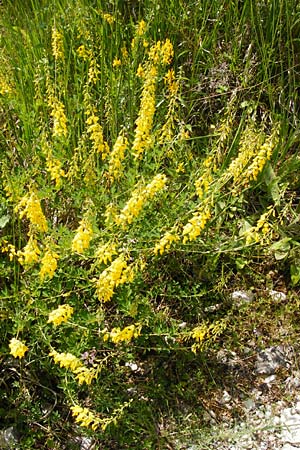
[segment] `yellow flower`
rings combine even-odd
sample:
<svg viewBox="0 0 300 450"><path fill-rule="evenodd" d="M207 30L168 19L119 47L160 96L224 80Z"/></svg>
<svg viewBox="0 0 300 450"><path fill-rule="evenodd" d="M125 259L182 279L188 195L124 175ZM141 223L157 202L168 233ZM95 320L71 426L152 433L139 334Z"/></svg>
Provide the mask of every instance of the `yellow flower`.
<svg viewBox="0 0 300 450"><path fill-rule="evenodd" d="M59 325L64 322L68 322L67 321L72 315L74 310L71 306L67 304L62 304L64 305L59 305L59 307L51 312L49 314L48 324L52 322L55 326Z"/></svg>
<svg viewBox="0 0 300 450"><path fill-rule="evenodd" d="M92 384L93 379L97 378L97 370L93 368L89 368L85 366L81 366L76 368L73 372L76 376L76 379L80 385L84 383L88 385Z"/></svg>
<svg viewBox="0 0 300 450"><path fill-rule="evenodd" d="M110 266L101 273L99 278L96 282L97 293L99 300L105 302L109 301L112 297L114 293L115 288L124 283L133 281L134 272L131 266L127 265L126 259L124 254L122 254L112 262Z"/></svg>
<svg viewBox="0 0 300 450"><path fill-rule="evenodd" d="M92 411L87 408L83 408L78 405L76 405L70 408L72 412L73 417L75 417L75 422L79 424L84 427L90 428L94 431L98 428L101 423L101 419L95 415Z"/></svg>
<svg viewBox="0 0 300 450"><path fill-rule="evenodd" d="M145 75L145 71L142 65L143 64L139 64L138 68L136 73L138 77L143 78Z"/></svg>
<svg viewBox="0 0 300 450"><path fill-rule="evenodd" d="M62 34L54 27L52 29L52 52L55 59L63 59L64 55L63 40Z"/></svg>
<svg viewBox="0 0 300 450"><path fill-rule="evenodd" d="M117 255L116 245L110 242L99 246L95 254L98 263L100 264L102 263L107 264L107 262L111 262L112 260L113 255Z"/></svg>
<svg viewBox="0 0 300 450"><path fill-rule="evenodd" d="M189 240L191 241L196 239L201 233L204 228L205 228L206 224L211 217L211 211L210 207L206 206L197 211L194 215L184 227L183 230L183 243L185 243Z"/></svg>
<svg viewBox="0 0 300 450"><path fill-rule="evenodd" d="M155 112L155 96L156 92L157 70L156 66L150 66L144 76L144 84L141 97L141 103L139 113L135 123L136 123L135 135L133 144L132 149L136 158L140 158L144 151L150 147L152 142L151 134L154 114ZM142 75L138 68L139 76Z"/></svg>
<svg viewBox="0 0 300 450"><path fill-rule="evenodd" d="M144 190L144 195L148 198L152 198L157 192L158 191L163 189L167 181L167 177L163 174L157 174L149 184L148 183Z"/></svg>
<svg viewBox="0 0 300 450"><path fill-rule="evenodd" d="M173 242L178 242L180 238L178 235L170 232L166 232L165 234L155 246L154 249L154 253L156 256L159 252L161 255L167 250L169 250Z"/></svg>
<svg viewBox="0 0 300 450"><path fill-rule="evenodd" d="M113 343L117 344L121 342L129 342L134 338L138 338L136 337L140 336L142 326L138 324L135 325L133 324L129 326L128 326L121 330L119 327L115 328L113 328L109 334L110 339Z"/></svg>
<svg viewBox="0 0 300 450"><path fill-rule="evenodd" d="M89 247L92 237L93 233L92 228L90 224L86 219L82 219L79 224L79 226L73 239L71 249L73 253L77 252L78 253L83 253Z"/></svg>
<svg viewBox="0 0 300 450"><path fill-rule="evenodd" d="M165 186L167 179L164 174L157 174L150 183L146 185L143 189L136 189L133 193L131 197L121 211L115 218L116 223L123 226L123 228L128 224L129 224L138 216L144 205L147 200L152 198L155 194Z"/></svg>
<svg viewBox="0 0 300 450"><path fill-rule="evenodd" d="M20 359L24 357L25 354L28 349L28 347L19 340L15 338L12 338L9 344L10 352L15 358L19 357Z"/></svg>
<svg viewBox="0 0 300 450"><path fill-rule="evenodd" d="M172 60L174 53L173 46L169 39L166 39L163 43L159 41L150 48L149 53L149 58L154 64L158 64L161 63L165 65L170 64Z"/></svg>
<svg viewBox="0 0 300 450"><path fill-rule="evenodd" d="M128 141L126 137L121 133L118 137L112 149L110 156L108 173L112 179L116 179L119 178L123 170L122 163L125 157L125 152L127 149L128 145Z"/></svg>
<svg viewBox="0 0 300 450"><path fill-rule="evenodd" d="M91 54L92 53L88 50L86 48L84 45L82 45L78 47L76 51L77 51L78 56L84 59L85 60L89 58L90 58Z"/></svg>
<svg viewBox="0 0 300 450"><path fill-rule="evenodd" d="M120 59L116 58L114 58L112 65L113 67L117 67L121 65L122 63Z"/></svg>
<svg viewBox="0 0 300 450"><path fill-rule="evenodd" d="M48 355L52 357L53 357L55 363L60 365L60 367L64 368L69 369L73 372L79 367L82 365L80 360L75 356L70 353L59 353L54 350Z"/></svg>
<svg viewBox="0 0 300 450"><path fill-rule="evenodd" d="M51 180L55 182L56 188L59 188L61 184L61 178L65 176L65 172L62 168L62 163L51 155L49 154L47 157L46 162L46 166L47 170L50 174Z"/></svg>
<svg viewBox="0 0 300 450"><path fill-rule="evenodd" d="M91 84L96 84L100 73L99 66L94 58L92 59L91 59L88 71L88 83Z"/></svg>
<svg viewBox="0 0 300 450"><path fill-rule="evenodd" d="M93 143L93 149L96 153L100 153L102 156L103 161L109 153L109 147L106 141L104 140L103 129L99 123L99 119L95 114L93 111L86 120L86 124L88 125L87 130L87 132L90 136L90 138Z"/></svg>
<svg viewBox="0 0 300 450"><path fill-rule="evenodd" d="M63 103L57 99L53 97L49 100L48 104L52 109L50 114L53 118L53 136L57 136L58 137L67 135L67 119L65 113L65 107Z"/></svg>
<svg viewBox="0 0 300 450"><path fill-rule="evenodd" d="M102 12L104 13L100 14L102 15L102 17L105 21L111 25L114 23L115 19L111 14L107 13Z"/></svg>
<svg viewBox="0 0 300 450"><path fill-rule="evenodd" d="M24 266L28 266L33 264L37 262L39 259L40 252L36 239L32 236L31 235L26 246L21 250L17 251L16 255L17 255L19 263Z"/></svg>
<svg viewBox="0 0 300 450"><path fill-rule="evenodd" d="M38 231L45 232L48 230L47 222L41 207L40 201L35 191L27 194L22 198L18 204L15 209L19 214L20 218L25 216L29 220L31 224L35 226Z"/></svg>
<svg viewBox="0 0 300 450"><path fill-rule="evenodd" d="M41 261L41 268L39 274L42 281L43 281L46 276L50 279L52 279L57 268L57 260L60 256L49 248L48 247Z"/></svg>
<svg viewBox="0 0 300 450"><path fill-rule="evenodd" d="M141 20L140 20L137 26L136 33L138 36L142 36L146 31L147 26L145 21L143 19Z"/></svg>
<svg viewBox="0 0 300 450"><path fill-rule="evenodd" d="M12 93L12 89L9 83L4 79L2 75L0 75L0 95L7 95Z"/></svg>

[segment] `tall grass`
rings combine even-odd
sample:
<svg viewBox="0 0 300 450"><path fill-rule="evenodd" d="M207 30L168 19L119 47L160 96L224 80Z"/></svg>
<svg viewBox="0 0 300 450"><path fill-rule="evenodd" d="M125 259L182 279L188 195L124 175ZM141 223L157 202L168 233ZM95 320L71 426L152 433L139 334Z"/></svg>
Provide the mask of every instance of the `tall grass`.
<svg viewBox="0 0 300 450"><path fill-rule="evenodd" d="M204 356L218 346L222 333L229 332L235 311L229 301L230 286L264 282L264 275L277 265L291 284L299 284L297 228L298 166L298 93L299 77L297 55L300 12L296 1L170 2L102 2L58 0L54 2L6 2L1 5L0 34L1 208L1 354L5 404L0 417L5 425L18 424L22 448L57 448L69 433L71 442L76 422L106 448L142 448L163 448L165 437L157 430L160 419L177 410L179 401L195 403L199 391L188 382L204 371ZM210 314L216 304L222 305L218 313Z"/></svg>

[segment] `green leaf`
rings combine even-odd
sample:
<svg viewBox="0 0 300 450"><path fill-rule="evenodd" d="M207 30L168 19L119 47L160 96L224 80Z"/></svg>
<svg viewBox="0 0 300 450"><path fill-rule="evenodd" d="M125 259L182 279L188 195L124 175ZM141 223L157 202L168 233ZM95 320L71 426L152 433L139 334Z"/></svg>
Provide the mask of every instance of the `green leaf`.
<svg viewBox="0 0 300 450"><path fill-rule="evenodd" d="M276 242L272 245L271 244L270 250L275 253L274 254L276 260L281 260L288 256L291 246L290 244L291 238L287 238L287 237L282 239L281 240Z"/></svg>
<svg viewBox="0 0 300 450"><path fill-rule="evenodd" d="M10 220L10 216L9 215L5 215L1 217L0 220L0 229L3 229L9 221Z"/></svg>
<svg viewBox="0 0 300 450"><path fill-rule="evenodd" d="M264 172L264 180L266 184L268 191L271 196L274 203L279 203L280 199L280 190L278 184L278 177L276 177L275 173L271 164L268 162L265 167Z"/></svg>
<svg viewBox="0 0 300 450"><path fill-rule="evenodd" d="M295 286L298 284L299 284L300 278L300 264L298 265L292 264L290 267L290 271L291 281L294 287Z"/></svg>

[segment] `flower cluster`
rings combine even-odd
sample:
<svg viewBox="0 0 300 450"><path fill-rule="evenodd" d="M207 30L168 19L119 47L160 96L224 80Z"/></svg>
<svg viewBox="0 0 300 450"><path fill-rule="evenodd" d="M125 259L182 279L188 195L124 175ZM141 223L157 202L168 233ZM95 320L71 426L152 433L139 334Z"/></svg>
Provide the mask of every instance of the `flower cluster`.
<svg viewBox="0 0 300 450"><path fill-rule="evenodd" d="M143 36L145 33L147 28L147 24L146 23L143 19L139 21L136 28L136 34L139 36Z"/></svg>
<svg viewBox="0 0 300 450"><path fill-rule="evenodd" d="M113 62L112 64L113 68L121 66L122 64L121 60L118 58L114 58Z"/></svg>
<svg viewBox="0 0 300 450"><path fill-rule="evenodd" d="M55 327L56 326L60 325L61 323L66 322L72 316L74 311L72 307L71 306L67 304L62 304L64 305L59 305L59 307L49 313L48 323L53 323Z"/></svg>
<svg viewBox="0 0 300 450"><path fill-rule="evenodd" d="M12 89L9 83L1 76L0 77L0 95L7 95L12 93Z"/></svg>
<svg viewBox="0 0 300 450"><path fill-rule="evenodd" d="M117 344L121 342L131 342L132 339L137 337L140 336L141 330L142 328L140 324L133 324L128 326L123 329L121 329L118 327L114 328L109 332L105 332L104 337L103 335L103 340L106 341L109 339L114 343Z"/></svg>
<svg viewBox="0 0 300 450"><path fill-rule="evenodd" d="M191 348L192 352L196 353L198 349L199 350L203 350L205 346L207 346L210 341L215 341L218 336L222 334L222 332L226 329L227 325L227 319L216 321L214 323L210 324L203 323L196 327L190 332L190 336L196 341Z"/></svg>
<svg viewBox="0 0 300 450"><path fill-rule="evenodd" d="M164 235L160 240L155 246L153 251L156 256L159 253L161 256L165 251L170 249L172 243L178 242L180 239L179 235L178 235L169 231L164 234Z"/></svg>
<svg viewBox="0 0 300 450"><path fill-rule="evenodd" d="M173 46L169 39L167 39L163 42L159 41L150 48L149 53L149 58L154 64L158 64L161 63L164 65L170 64L174 55L174 51Z"/></svg>
<svg viewBox="0 0 300 450"><path fill-rule="evenodd" d="M91 428L95 432L101 423L101 419L97 416L90 410L86 407L84 408L78 405L77 405L70 407L73 417L75 417L75 422L79 424L84 427Z"/></svg>
<svg viewBox="0 0 300 450"><path fill-rule="evenodd" d="M253 243L257 243L261 242L262 244L269 241L272 234L272 230L273 230L272 226L269 221L270 217L275 214L274 206L270 206L266 212L261 215L255 226L253 226L245 230L244 235L246 239L246 245L249 245Z"/></svg>
<svg viewBox="0 0 300 450"><path fill-rule="evenodd" d="M126 151L128 146L128 141L126 137L122 134L120 134L117 139L112 149L110 156L109 164L108 173L111 179L117 179L119 178L121 174L123 169L122 162L124 160Z"/></svg>
<svg viewBox="0 0 300 450"><path fill-rule="evenodd" d="M42 281L47 277L50 279L52 279L57 268L57 261L59 257L59 255L55 252L49 248L47 248L43 257L41 261L41 266L39 274Z"/></svg>
<svg viewBox="0 0 300 450"><path fill-rule="evenodd" d="M106 302L110 300L114 293L115 288L122 284L128 282L132 282L134 277L134 269L132 265L128 265L124 254L122 254L112 262L110 266L101 273L99 278L96 282L96 288L98 297L102 302Z"/></svg>
<svg viewBox="0 0 300 450"><path fill-rule="evenodd" d="M55 363L60 365L60 367L68 369L72 371L76 375L75 378L79 384L85 383L90 385L93 379L97 378L97 370L94 368L88 368L82 364L80 360L75 356L70 353L59 353L54 350L48 355L53 357Z"/></svg>
<svg viewBox="0 0 300 450"><path fill-rule="evenodd" d="M151 145L152 141L151 134L154 114L155 112L155 103L156 89L157 75L158 71L156 66L150 66L146 71L144 75L144 83L142 92L141 97L141 101L139 113L135 123L136 125L134 141L132 146L133 152L136 158L141 157L145 150L147 150Z"/></svg>
<svg viewBox="0 0 300 450"><path fill-rule="evenodd" d="M61 185L61 178L65 176L65 172L62 168L62 163L58 159L53 157L52 155L48 155L46 161L46 166L47 170L50 174L51 180L56 182L55 183L56 188L59 188Z"/></svg>
<svg viewBox="0 0 300 450"><path fill-rule="evenodd" d="M28 347L23 343L19 340L15 338L12 338L9 344L10 352L15 358L19 357L20 359L24 357L25 354L28 349Z"/></svg>
<svg viewBox="0 0 300 450"><path fill-rule="evenodd" d="M19 214L20 218L23 218L25 216L36 229L38 231L45 232L48 230L48 226L47 221L42 210L39 198L35 192L32 192L27 194L22 198L18 204L15 209Z"/></svg>
<svg viewBox="0 0 300 450"><path fill-rule="evenodd" d="M104 139L102 126L98 123L100 119L96 116L94 112L88 116L86 120L87 128L87 132L90 136L90 138L93 144L93 150L97 153L101 154L103 160L105 159L109 152L109 147L107 143Z"/></svg>
<svg viewBox="0 0 300 450"><path fill-rule="evenodd" d="M89 59L91 56L91 51L87 49L86 49L85 45L82 45L78 47L76 51L77 51L78 56L84 59L85 60Z"/></svg>
<svg viewBox="0 0 300 450"><path fill-rule="evenodd" d="M76 231L76 233L73 239L71 248L73 253L77 252L78 253L83 253L89 247L91 239L92 239L93 232L92 227L88 220L84 219L82 219L79 224L79 226Z"/></svg>
<svg viewBox="0 0 300 450"><path fill-rule="evenodd" d="M96 84L99 77L100 71L99 66L97 63L96 59L92 58L90 61L88 72L88 84Z"/></svg>
<svg viewBox="0 0 300 450"><path fill-rule="evenodd" d="M251 164L243 174L243 186L247 186L250 180L257 180L258 175L261 173L267 161L269 161L272 155L274 149L278 143L279 139L278 138L278 127L279 126L275 125L271 134L265 141L259 149L253 160Z"/></svg>
<svg viewBox="0 0 300 450"><path fill-rule="evenodd" d="M55 59L62 59L64 58L64 54L63 39L62 35L54 26L52 29L52 53Z"/></svg>
<svg viewBox="0 0 300 450"><path fill-rule="evenodd" d="M39 261L40 250L38 244L36 240L33 236L30 236L28 241L26 245L23 249L16 252L16 255L18 258L19 263L24 266L29 266Z"/></svg>
<svg viewBox="0 0 300 450"><path fill-rule="evenodd" d="M239 183L244 177L245 172L246 168L253 157L257 152L261 143L263 138L262 133L258 133L256 129L255 122L251 121L246 127L241 136L239 144L239 151L237 156L231 163L227 171L227 175L230 177L233 177L234 184Z"/></svg>
<svg viewBox="0 0 300 450"><path fill-rule="evenodd" d="M111 14L107 13L101 12L101 15L104 20L109 24L112 25L115 21L115 19Z"/></svg>
<svg viewBox="0 0 300 450"><path fill-rule="evenodd" d="M189 240L191 241L196 239L201 233L205 227L207 223L211 217L211 207L205 203L204 205L200 207L198 211L195 212L193 216L183 228L183 243L185 243Z"/></svg>
<svg viewBox="0 0 300 450"><path fill-rule="evenodd" d="M1 252L4 253L8 253L8 255L11 262L16 255L17 257L17 252L15 247L13 244L9 244L6 240L2 240L1 243Z"/></svg>
<svg viewBox="0 0 300 450"><path fill-rule="evenodd" d="M143 189L138 189L134 190L133 194L119 214L115 218L116 223L124 227L132 222L134 218L138 216L146 201L154 196L159 190L163 189L167 181L166 175L162 174L157 174L150 183L146 185Z"/></svg>
<svg viewBox="0 0 300 450"><path fill-rule="evenodd" d="M60 137L65 136L63 137L67 136L67 118L65 114L65 107L63 103L55 97L51 96L49 99L48 104L51 108L51 110L50 114L53 119L53 136Z"/></svg>
<svg viewBox="0 0 300 450"><path fill-rule="evenodd" d="M104 263L105 264L112 261L113 255L116 255L117 253L116 245L113 243L111 243L110 242L105 244L99 245L95 253L95 257L97 261L98 264Z"/></svg>
<svg viewBox="0 0 300 450"><path fill-rule="evenodd" d="M200 199L202 199L204 195L208 190L211 182L213 181L213 177L212 174L216 169L214 159L211 155L211 157L206 158L203 163L202 175L196 179L195 184L196 191L199 198Z"/></svg>

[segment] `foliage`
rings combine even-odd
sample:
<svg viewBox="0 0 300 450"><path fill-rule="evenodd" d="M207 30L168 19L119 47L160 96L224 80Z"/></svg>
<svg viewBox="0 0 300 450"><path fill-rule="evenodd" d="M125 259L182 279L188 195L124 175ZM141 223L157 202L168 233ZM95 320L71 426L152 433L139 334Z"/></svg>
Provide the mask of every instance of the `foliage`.
<svg viewBox="0 0 300 450"><path fill-rule="evenodd" d="M0 6L0 54L1 186L1 355L6 380L13 369L15 379L2 385L8 409L18 411L24 448L39 448L41 438L46 448L55 448L77 422L108 448L140 448L141 436L146 449L164 445L156 425L161 410L162 416L181 399L193 398L193 387L188 385L189 371L200 371L207 351L214 349L233 319L233 310L228 299L233 280L259 283L256 272L266 273L277 263L294 286L299 284L298 201L298 97L299 80L297 56L300 8L294 0L229 2L222 1L118 2L56 0L52 2L6 2ZM8 425L17 419L8 415L2 418ZM211 306L222 303L217 314ZM48 430L43 439L38 432Z"/></svg>

